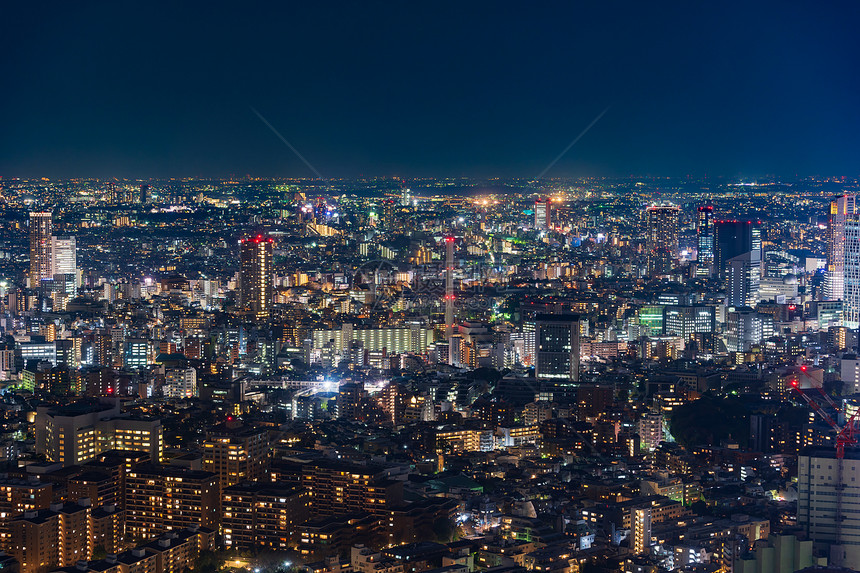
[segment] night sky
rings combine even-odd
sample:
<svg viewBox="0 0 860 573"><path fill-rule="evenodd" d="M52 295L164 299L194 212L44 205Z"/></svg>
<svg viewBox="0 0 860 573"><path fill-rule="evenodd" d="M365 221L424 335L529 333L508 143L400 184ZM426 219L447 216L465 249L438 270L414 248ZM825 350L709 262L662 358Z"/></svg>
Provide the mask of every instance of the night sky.
<svg viewBox="0 0 860 573"><path fill-rule="evenodd" d="M610 109L545 176L618 175L860 175L860 4L853 2L425 2L227 2L6 2L0 39L3 80L0 90L0 174L4 177L217 177L234 175L311 177L315 175L251 110L256 109L325 177L379 176L537 176L603 109Z"/></svg>

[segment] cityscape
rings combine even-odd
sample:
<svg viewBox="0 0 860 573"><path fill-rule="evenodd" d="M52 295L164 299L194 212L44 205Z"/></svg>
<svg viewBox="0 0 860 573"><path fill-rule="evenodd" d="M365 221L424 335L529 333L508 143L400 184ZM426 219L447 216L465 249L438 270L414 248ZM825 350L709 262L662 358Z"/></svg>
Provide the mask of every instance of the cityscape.
<svg viewBox="0 0 860 573"><path fill-rule="evenodd" d="M0 573L841 573L860 572L860 130L857 28L860 6L762 2L748 5L587 3L221 3L93 3L7 6L3 38L0 134Z"/></svg>
<svg viewBox="0 0 860 573"><path fill-rule="evenodd" d="M534 182L381 178L372 180L6 181L3 188L2 287L3 481L2 548L24 573L56 571L156 571L299 567L306 571L632 571L777 571L857 563L860 548L855 417L860 408L860 359L856 356L860 292L860 215L854 207L858 180L722 182L663 179L590 179Z"/></svg>

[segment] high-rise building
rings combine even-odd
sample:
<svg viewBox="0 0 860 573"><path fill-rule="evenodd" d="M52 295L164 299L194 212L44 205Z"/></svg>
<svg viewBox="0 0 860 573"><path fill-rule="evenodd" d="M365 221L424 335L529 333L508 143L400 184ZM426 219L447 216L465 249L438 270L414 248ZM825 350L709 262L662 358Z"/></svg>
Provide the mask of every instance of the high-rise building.
<svg viewBox="0 0 860 573"><path fill-rule="evenodd" d="M826 300L843 300L844 269L846 236L845 231L846 223L850 217L856 214L856 197L852 195L843 195L835 197L830 202L827 227L826 262L826 271L824 289L824 296Z"/></svg>
<svg viewBox="0 0 860 573"><path fill-rule="evenodd" d="M76 238L73 236L51 236L50 259L51 263L50 276L61 274L70 274L75 275L77 271L76 244Z"/></svg>
<svg viewBox="0 0 860 573"><path fill-rule="evenodd" d="M163 395L168 398L182 399L195 397L199 395L196 377L196 369L190 366L183 369L167 369Z"/></svg>
<svg viewBox="0 0 860 573"><path fill-rule="evenodd" d="M664 415L660 411L649 412L643 414L638 423L638 432L640 436L640 445L643 450L654 451L657 447L664 439L663 425Z"/></svg>
<svg viewBox="0 0 860 573"><path fill-rule="evenodd" d="M272 265L273 249L273 239L259 234L252 238L240 240L240 305L247 310L253 311L258 319L264 319L268 317L271 305L273 289L273 269Z"/></svg>
<svg viewBox="0 0 860 573"><path fill-rule="evenodd" d="M696 333L707 333L716 331L716 309L711 306L697 305L699 306L665 306L663 313L664 322L663 333L668 336L677 336L686 339L692 339Z"/></svg>
<svg viewBox="0 0 860 573"><path fill-rule="evenodd" d="M646 211L647 221L647 228L646 245L649 256L649 273L654 274L667 274L678 257L679 247L679 220L680 208L676 206L666 205L648 207Z"/></svg>
<svg viewBox="0 0 860 573"><path fill-rule="evenodd" d="M726 276L726 307L753 307L758 303L761 277L761 267L760 250L756 251L750 251L729 259L725 264Z"/></svg>
<svg viewBox="0 0 860 573"><path fill-rule="evenodd" d="M346 420L356 421L362 419L362 402L365 396L364 387L362 382L340 384L337 400L337 417Z"/></svg>
<svg viewBox="0 0 860 573"><path fill-rule="evenodd" d="M153 461L161 462L163 450L163 435L160 420L126 417L121 416L118 405L78 403L59 407L39 406L36 415L36 451L49 461L61 463L66 466L82 464L111 449L145 451Z"/></svg>
<svg viewBox="0 0 860 573"><path fill-rule="evenodd" d="M87 503L52 504L49 509L44 509L29 511L9 522L7 527L8 543L6 549L21 563L21 573L43 573L59 567L69 567L91 558L95 548L92 527L92 507Z"/></svg>
<svg viewBox="0 0 860 573"><path fill-rule="evenodd" d="M271 550L286 551L298 541L298 526L308 519L309 492L281 483L244 483L231 486L223 490L222 501L223 517L221 522L224 538L224 544L228 549L251 550L263 547Z"/></svg>
<svg viewBox="0 0 860 573"><path fill-rule="evenodd" d="M762 261L761 232L759 223L755 221L721 220L716 222L714 226L715 234L714 261L715 272L721 279L725 279L727 272L727 264L729 260L749 252L753 253L750 259Z"/></svg>
<svg viewBox="0 0 860 573"><path fill-rule="evenodd" d="M193 470L174 466L140 465L130 470L125 477L126 527L126 537L132 540L149 540L169 530L175 530L196 525L211 528L218 528L221 514L220 491L217 475L211 472Z"/></svg>
<svg viewBox="0 0 860 573"><path fill-rule="evenodd" d="M269 454L269 444L267 434L264 429L232 424L229 422L210 429L203 444L203 468L218 475L222 488L246 481L255 481L261 478L268 464Z"/></svg>
<svg viewBox="0 0 860 573"><path fill-rule="evenodd" d="M727 314L726 337L726 345L729 352L747 352L755 345L759 344L765 339L773 335L773 316L757 312L750 308L740 308Z"/></svg>
<svg viewBox="0 0 860 573"><path fill-rule="evenodd" d="M697 207L697 274L700 276L711 276L713 268L715 252L714 243L714 225L713 218L714 208L710 205L705 205Z"/></svg>
<svg viewBox="0 0 860 573"><path fill-rule="evenodd" d="M126 368L133 370L145 369L149 362L149 342L145 339L127 339L124 344L124 350L123 357Z"/></svg>
<svg viewBox="0 0 860 573"><path fill-rule="evenodd" d="M535 228L542 230L551 228L552 212L552 207L551 198L547 197L545 200L537 199L534 204Z"/></svg>
<svg viewBox="0 0 860 573"><path fill-rule="evenodd" d="M845 326L851 329L856 329L860 324L860 215L852 215L845 221L844 232L845 237L842 280L843 305L845 316Z"/></svg>
<svg viewBox="0 0 860 573"><path fill-rule="evenodd" d="M860 510L856 501L860 496L860 454L854 448L846 448L843 460L837 458L834 448L804 450L798 458L798 482L797 523L804 528L807 536L819 547L829 549L831 565L845 566L855 568L860 561Z"/></svg>
<svg viewBox="0 0 860 573"><path fill-rule="evenodd" d="M51 212L30 212L29 244L30 264L30 285L35 288L39 285L41 280L52 277L51 266L51 242L53 229Z"/></svg>
<svg viewBox="0 0 860 573"><path fill-rule="evenodd" d="M643 508L635 508L631 509L632 538L631 543L632 552L637 555L641 555L650 551L651 541L651 520L652 522L651 508L645 507Z"/></svg>
<svg viewBox="0 0 860 573"><path fill-rule="evenodd" d="M580 320L578 315L544 315L537 315L535 320L536 332L536 349L535 374L538 379L554 380L563 383L578 382L579 378L580 346Z"/></svg>

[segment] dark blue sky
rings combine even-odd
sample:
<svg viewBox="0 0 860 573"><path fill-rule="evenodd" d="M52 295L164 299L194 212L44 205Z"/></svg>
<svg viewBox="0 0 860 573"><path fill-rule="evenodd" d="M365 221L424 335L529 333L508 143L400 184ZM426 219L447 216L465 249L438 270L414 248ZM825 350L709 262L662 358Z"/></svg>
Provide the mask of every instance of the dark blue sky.
<svg viewBox="0 0 860 573"><path fill-rule="evenodd" d="M137 177L254 175L261 176L310 176L314 175L249 109L255 107L326 177L368 175L434 176L461 175L534 177L608 105L612 108L546 176L653 174L677 175L860 174L860 5L855 2L450 2L347 2L102 2L6 3L0 40L3 80L0 90L0 176Z"/></svg>

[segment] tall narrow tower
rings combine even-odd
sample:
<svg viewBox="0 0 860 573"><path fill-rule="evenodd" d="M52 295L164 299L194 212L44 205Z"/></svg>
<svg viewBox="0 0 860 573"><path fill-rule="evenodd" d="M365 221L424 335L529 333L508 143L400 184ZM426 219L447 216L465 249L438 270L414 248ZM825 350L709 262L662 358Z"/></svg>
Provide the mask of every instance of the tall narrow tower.
<svg viewBox="0 0 860 573"><path fill-rule="evenodd" d="M657 205L648 207L646 211L647 219L647 246L649 253L649 268L652 275L659 275L668 274L677 261L679 248L679 218L680 208L672 205Z"/></svg>
<svg viewBox="0 0 860 573"><path fill-rule="evenodd" d="M714 249L714 224L713 220L714 208L710 205L706 205L697 207L697 276L711 276L713 269L715 252Z"/></svg>
<svg viewBox="0 0 860 573"><path fill-rule="evenodd" d="M272 297L273 286L272 265L273 239L262 235L257 235L252 238L240 240L240 303L243 308L253 311L257 319L262 320L268 318Z"/></svg>
<svg viewBox="0 0 860 573"><path fill-rule="evenodd" d="M453 278L453 269L454 237L449 236L445 238L446 247L445 312L446 338L448 345L448 364L454 364L453 347L454 307Z"/></svg>
<svg viewBox="0 0 860 573"><path fill-rule="evenodd" d="M42 279L51 277L51 258L52 212L30 212L29 242L30 252L30 283L33 288L37 287Z"/></svg>
<svg viewBox="0 0 860 573"><path fill-rule="evenodd" d="M824 289L825 300L842 300L844 296L844 273L846 234L845 230L847 222L856 212L856 196L847 194L832 198L830 205L827 227L827 241L826 248L827 262Z"/></svg>

